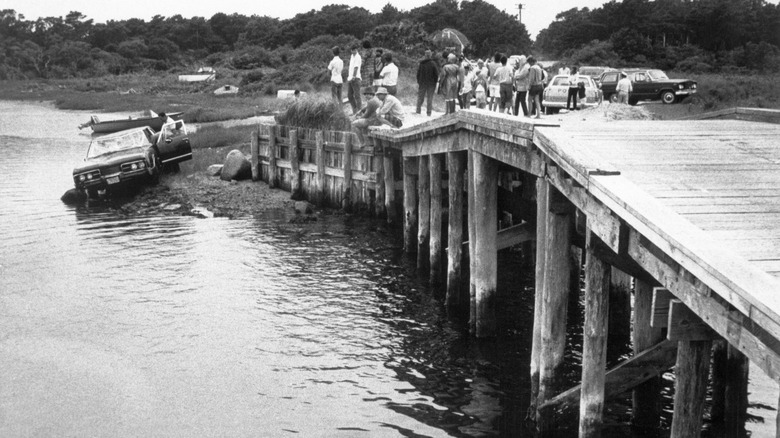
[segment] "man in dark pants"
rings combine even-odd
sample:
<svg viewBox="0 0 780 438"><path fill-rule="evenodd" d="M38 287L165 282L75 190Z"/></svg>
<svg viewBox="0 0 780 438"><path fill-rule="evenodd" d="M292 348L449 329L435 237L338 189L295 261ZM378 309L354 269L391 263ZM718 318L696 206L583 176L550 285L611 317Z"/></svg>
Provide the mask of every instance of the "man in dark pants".
<svg viewBox="0 0 780 438"><path fill-rule="evenodd" d="M419 64L417 73L418 91L418 96L417 100L416 113L420 115L422 105L427 95L427 115L431 117L432 111L432 103L435 90L439 75L439 71L437 63L432 58L432 51L426 50L424 59Z"/></svg>

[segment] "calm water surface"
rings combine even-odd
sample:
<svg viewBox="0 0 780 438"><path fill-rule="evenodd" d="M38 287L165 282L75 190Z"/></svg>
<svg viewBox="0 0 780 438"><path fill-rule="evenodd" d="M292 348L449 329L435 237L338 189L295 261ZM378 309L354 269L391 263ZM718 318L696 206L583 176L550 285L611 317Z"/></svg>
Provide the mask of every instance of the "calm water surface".
<svg viewBox="0 0 780 438"><path fill-rule="evenodd" d="M228 436L232 437L325 436L531 436L522 424L529 398L527 381L533 304L531 274L518 273L519 255L509 253L500 256L501 279L501 336L495 341L478 343L465 335L462 320L443 311L440 296L424 287L401 252L400 234L368 219L329 215L314 224L289 225L287 212L270 212L261 217L234 220L168 216L129 216L108 205L67 207L58 198L72 186L71 171L86 151L90 135L75 128L89 116L81 112L58 111L44 104L0 102L0 144L4 176L0 184L0 437L54 436ZM619 424L628 421L626 400L609 405L610 421ZM774 405L775 391L765 378L750 390L766 397L765 404ZM774 421L771 409L753 406L750 413ZM570 375L576 380L578 357L569 355ZM771 431L751 423L748 429Z"/></svg>

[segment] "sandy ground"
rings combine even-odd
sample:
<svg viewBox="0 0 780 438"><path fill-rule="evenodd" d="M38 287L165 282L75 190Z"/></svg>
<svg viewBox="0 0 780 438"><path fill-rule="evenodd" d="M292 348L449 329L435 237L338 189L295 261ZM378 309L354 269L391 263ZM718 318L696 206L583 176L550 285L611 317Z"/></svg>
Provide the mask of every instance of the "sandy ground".
<svg viewBox="0 0 780 438"><path fill-rule="evenodd" d="M200 217L251 217L274 210L289 214L292 221L296 220L294 213L295 201L290 199L290 193L277 189L270 189L266 183L247 181L224 181L217 177L210 176L203 172L187 174L164 175L159 185L147 188L121 208L129 213L155 213L185 215L192 215ZM608 122L613 120L670 119L679 118L690 114L696 109L689 105L641 104L633 107L606 103L598 107L576 111L562 111L557 114L542 116L547 121L554 121L564 126L569 123ZM415 114L415 106L406 106L405 128L420 124L444 114L435 110L431 117L421 114ZM273 116L260 116L247 119L221 123L224 125L233 126L264 122L273 123Z"/></svg>

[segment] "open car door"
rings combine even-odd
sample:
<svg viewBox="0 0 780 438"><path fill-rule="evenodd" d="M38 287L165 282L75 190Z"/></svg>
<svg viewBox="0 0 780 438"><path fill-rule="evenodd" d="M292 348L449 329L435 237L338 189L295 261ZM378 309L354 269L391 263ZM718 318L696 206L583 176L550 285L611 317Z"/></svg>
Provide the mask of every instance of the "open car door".
<svg viewBox="0 0 780 438"><path fill-rule="evenodd" d="M192 159L192 150L185 125L183 121L175 121L169 118L163 125L160 131L156 144L162 164L174 164Z"/></svg>

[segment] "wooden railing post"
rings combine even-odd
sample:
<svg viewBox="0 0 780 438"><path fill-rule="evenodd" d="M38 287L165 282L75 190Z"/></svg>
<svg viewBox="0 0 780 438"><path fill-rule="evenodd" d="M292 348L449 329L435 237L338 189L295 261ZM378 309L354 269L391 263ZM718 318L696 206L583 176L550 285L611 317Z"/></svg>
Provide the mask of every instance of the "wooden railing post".
<svg viewBox="0 0 780 438"><path fill-rule="evenodd" d="M430 271L429 282L434 285L440 283L443 271L442 266L442 194L441 186L442 182L442 158L440 154L434 154L429 157L430 167L430 191L431 195L430 206L430 255L429 259Z"/></svg>
<svg viewBox="0 0 780 438"><path fill-rule="evenodd" d="M467 191L468 225L468 231L469 271L469 330L472 335L476 335L477 325L477 298L476 275L476 258L475 254L476 240L476 229L475 224L477 215L475 209L476 199L474 177L475 157L478 153L468 149L467 156ZM463 136L467 141L471 141L471 136L467 134Z"/></svg>
<svg viewBox="0 0 780 438"><path fill-rule="evenodd" d="M291 174L291 199L299 200L303 198L302 193L300 167L300 151L298 143L297 133L296 129L289 132L290 150Z"/></svg>
<svg viewBox="0 0 780 438"><path fill-rule="evenodd" d="M430 250L430 201L431 197L430 188L430 177L429 156L420 156L418 159L418 197L419 201L418 214L418 236L417 263L417 267L421 272L427 268L429 263Z"/></svg>
<svg viewBox="0 0 780 438"><path fill-rule="evenodd" d="M373 139L375 147L374 148L374 157L372 157L372 161L375 168L376 179L375 186L375 203L374 208L375 216L380 218L386 215L386 207L385 209L386 198L387 182L385 176L384 162L385 148L388 147L388 142L383 140Z"/></svg>
<svg viewBox="0 0 780 438"><path fill-rule="evenodd" d="M404 212L404 249L407 254L414 253L417 249L417 227L418 219L417 196L417 189L413 172L416 174L417 164L415 158L407 157L403 157L403 164Z"/></svg>
<svg viewBox="0 0 780 438"><path fill-rule="evenodd" d="M269 146L268 150L269 168L269 179L268 184L270 188L276 188L277 186L278 169L276 160L277 156L277 143L276 139L278 128L277 130L277 125L270 125L269 128Z"/></svg>
<svg viewBox="0 0 780 438"><path fill-rule="evenodd" d="M634 299L633 347L634 355L650 348L663 340L663 332L661 328L651 326L653 294L653 286L640 279L636 279ZM633 392L633 399L632 422L636 427L652 429L657 428L660 420L660 394L661 376L656 376L636 388Z"/></svg>
<svg viewBox="0 0 780 438"><path fill-rule="evenodd" d="M531 361L530 367L531 379L531 411L538 406L539 388L540 358L542 346L541 341L541 332L543 323L544 289L545 285L544 278L546 254L546 231L548 210L546 209L549 182L543 177L538 177L536 183L536 200L537 208L535 266L535 293Z"/></svg>
<svg viewBox="0 0 780 438"><path fill-rule="evenodd" d="M323 134L321 130L315 133L315 159L317 168L316 185L316 197L318 205L322 206L326 204L325 185L326 180L325 165L325 154Z"/></svg>
<svg viewBox="0 0 780 438"><path fill-rule="evenodd" d="M463 192L466 163L466 152L449 152L447 155L449 179L449 187L448 239L447 252L448 261L447 268L447 289L445 302L447 306L458 306L463 305L465 300L461 293L463 226L463 213L464 201Z"/></svg>
<svg viewBox="0 0 780 438"><path fill-rule="evenodd" d="M251 163L252 181L258 181L260 178L259 141L259 136L258 131L252 131L251 136Z"/></svg>
<svg viewBox="0 0 780 438"><path fill-rule="evenodd" d="M345 136L343 160L344 179L343 184L343 203L342 207L346 210L350 210L352 202L351 196L352 192L352 141L353 135L350 133Z"/></svg>

